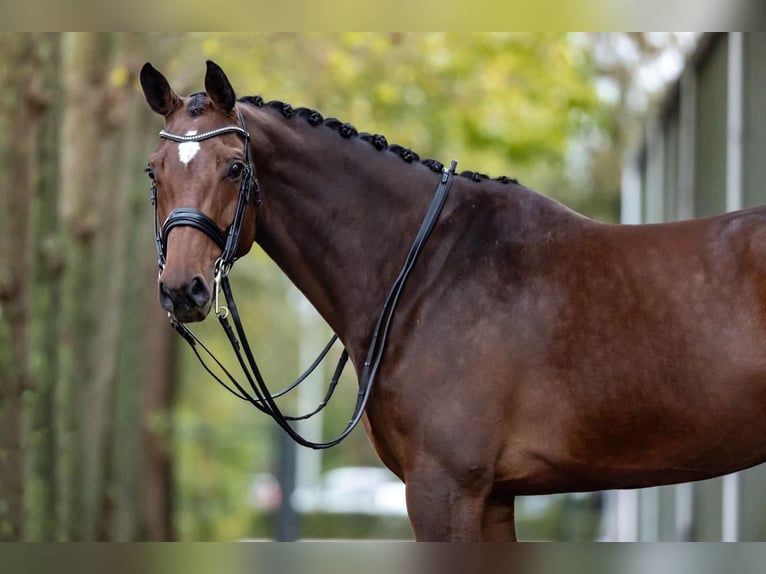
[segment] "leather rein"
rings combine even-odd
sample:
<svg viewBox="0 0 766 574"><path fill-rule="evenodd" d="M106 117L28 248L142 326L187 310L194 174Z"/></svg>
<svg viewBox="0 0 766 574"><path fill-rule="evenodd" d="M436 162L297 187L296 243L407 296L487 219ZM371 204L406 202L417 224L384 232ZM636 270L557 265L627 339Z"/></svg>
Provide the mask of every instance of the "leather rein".
<svg viewBox="0 0 766 574"><path fill-rule="evenodd" d="M243 328L233 295L228 275L234 263L246 209L252 198L256 210L260 204L259 187L254 172L250 150L250 138L242 114L238 112L239 125L228 126L195 135L178 135L163 129L159 134L161 138L181 143L202 141L228 133L236 133L244 138L245 165L241 179L237 206L232 224L224 232L210 217L194 208L184 207L173 209L160 228L158 220L156 183L152 178L151 195L154 212L154 231L160 274L165 267L168 235L173 228L184 226L196 228L212 239L223 252L214 265L214 294L215 312L246 378L252 394L236 379L190 329L169 314L171 325L188 343L206 371L229 392L267 414L298 444L315 449L325 449L340 443L357 426L367 405L384 352L393 316L406 281L441 212L451 185L457 163L453 160L449 169L443 168L433 199L426 213L401 270L389 292L373 332L359 382L359 391L352 416L346 427L335 439L325 442L316 442L306 439L291 427L290 422L309 418L322 410L330 400L349 357L346 348L342 352L324 398L316 409L302 416L285 415L274 400L293 390L313 372L325 357L338 337L334 335L315 360L301 376L288 386L275 393L271 393L259 369ZM229 383L217 375L206 363L203 354L209 357L221 369ZM219 304L219 292L225 297L225 305Z"/></svg>

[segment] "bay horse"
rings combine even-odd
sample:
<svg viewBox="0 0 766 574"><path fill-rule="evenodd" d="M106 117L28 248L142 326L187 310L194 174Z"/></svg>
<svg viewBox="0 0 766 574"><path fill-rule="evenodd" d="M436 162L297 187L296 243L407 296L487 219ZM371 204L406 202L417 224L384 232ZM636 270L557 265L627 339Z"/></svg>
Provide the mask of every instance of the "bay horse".
<svg viewBox="0 0 766 574"><path fill-rule="evenodd" d="M375 386L365 410L364 426L381 461L405 482L408 513L416 540L515 540L514 499L522 495L644 487L704 479L743 469L766 460L766 209L758 208L702 219L655 225L615 225L594 221L507 178L492 179L470 172L454 177L444 207L402 294ZM238 99L223 69L208 61L204 92L181 98L148 62L140 72L144 95L151 109L164 117L166 134L187 134L191 141L162 138L147 167L156 187L159 217L185 205L201 212L221 230L233 221L244 167L251 156L261 195L246 206L234 256L244 256L255 241L273 259L339 336L359 374L376 319L443 173L441 164L334 119L325 119L316 111L253 97ZM159 280L160 304L181 323L203 320L213 306L216 265L224 247L196 226L179 225L166 235L166 257ZM193 137L200 133L216 135L200 142Z"/></svg>

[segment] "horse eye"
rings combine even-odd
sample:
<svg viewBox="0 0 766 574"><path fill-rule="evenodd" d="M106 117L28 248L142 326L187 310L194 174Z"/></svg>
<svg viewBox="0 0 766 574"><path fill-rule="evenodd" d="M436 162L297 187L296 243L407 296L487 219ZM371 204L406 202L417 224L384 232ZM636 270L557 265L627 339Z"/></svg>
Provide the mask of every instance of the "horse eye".
<svg viewBox="0 0 766 574"><path fill-rule="evenodd" d="M229 170L229 176L233 178L237 178L241 176L244 170L244 163L237 161L232 164Z"/></svg>
<svg viewBox="0 0 766 574"><path fill-rule="evenodd" d="M153 170L151 167L147 167L146 166L145 171L150 179L153 181L155 181L155 175Z"/></svg>

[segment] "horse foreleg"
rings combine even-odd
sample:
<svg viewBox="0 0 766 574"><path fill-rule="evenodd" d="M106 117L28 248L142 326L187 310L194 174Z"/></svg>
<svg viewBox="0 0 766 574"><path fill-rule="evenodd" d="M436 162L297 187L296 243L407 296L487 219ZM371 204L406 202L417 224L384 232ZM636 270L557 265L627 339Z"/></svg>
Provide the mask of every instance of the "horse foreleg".
<svg viewBox="0 0 766 574"><path fill-rule="evenodd" d="M491 498L486 502L482 528L482 537L484 541L500 542L503 541L516 541L514 502L514 497L502 498L502 500Z"/></svg>
<svg viewBox="0 0 766 574"><path fill-rule="evenodd" d="M482 528L487 497L491 488L491 483L466 485L464 481L460 481L445 470L436 466L420 465L418 469L406 477L406 492L408 512L415 539L419 541L478 541L482 539Z"/></svg>

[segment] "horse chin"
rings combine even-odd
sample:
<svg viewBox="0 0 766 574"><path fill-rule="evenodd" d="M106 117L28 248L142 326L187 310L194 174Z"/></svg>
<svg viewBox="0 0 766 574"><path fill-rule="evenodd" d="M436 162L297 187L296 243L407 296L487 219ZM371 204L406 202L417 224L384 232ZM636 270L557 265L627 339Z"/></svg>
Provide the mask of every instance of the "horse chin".
<svg viewBox="0 0 766 574"><path fill-rule="evenodd" d="M209 315L212 305L212 300L203 306L176 311L173 315L174 319L181 323L191 323L203 321Z"/></svg>

